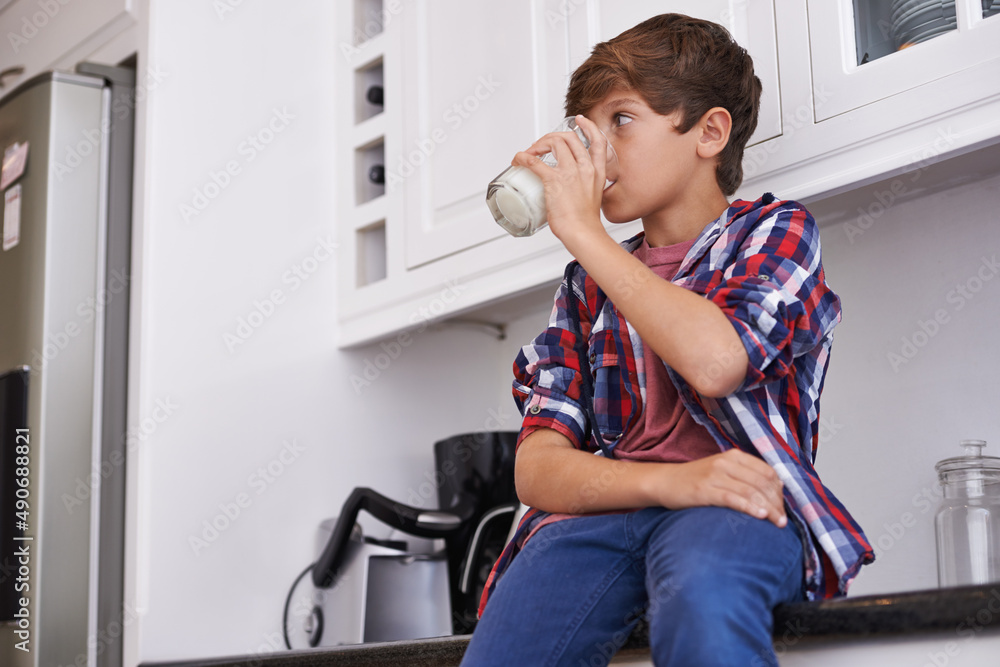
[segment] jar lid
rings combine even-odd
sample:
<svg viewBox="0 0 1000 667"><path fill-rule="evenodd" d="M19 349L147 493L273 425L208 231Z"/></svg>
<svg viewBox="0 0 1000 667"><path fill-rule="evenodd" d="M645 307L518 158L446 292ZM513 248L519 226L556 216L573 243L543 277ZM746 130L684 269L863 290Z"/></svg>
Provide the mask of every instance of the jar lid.
<svg viewBox="0 0 1000 667"><path fill-rule="evenodd" d="M965 449L965 455L949 458L940 461L934 466L938 473L942 476L950 472L961 471L1000 471L1000 457L984 456L981 450L987 445L985 440L961 440L960 445Z"/></svg>

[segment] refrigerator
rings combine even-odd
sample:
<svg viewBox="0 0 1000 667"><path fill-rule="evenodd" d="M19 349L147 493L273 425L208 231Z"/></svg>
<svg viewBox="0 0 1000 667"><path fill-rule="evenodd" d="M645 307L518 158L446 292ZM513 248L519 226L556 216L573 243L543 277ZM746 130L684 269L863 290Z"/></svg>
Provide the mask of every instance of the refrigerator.
<svg viewBox="0 0 1000 667"><path fill-rule="evenodd" d="M133 617L123 611L125 462L134 439L126 433L127 366L135 84L134 68L83 64L74 72L47 72L30 79L0 98L0 137L3 246L0 252L0 666L51 667L58 665L121 665L122 637Z"/></svg>

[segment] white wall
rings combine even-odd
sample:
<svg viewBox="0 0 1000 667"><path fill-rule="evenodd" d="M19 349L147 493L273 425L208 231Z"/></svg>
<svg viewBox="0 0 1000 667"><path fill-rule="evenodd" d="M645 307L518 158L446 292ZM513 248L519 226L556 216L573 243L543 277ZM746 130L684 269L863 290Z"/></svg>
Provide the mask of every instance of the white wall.
<svg viewBox="0 0 1000 667"><path fill-rule="evenodd" d="M327 84L339 47L331 40L334 3L264 3L153 2L148 43L140 47L140 68L160 71L162 81L148 90L141 111L137 254L132 425L142 436L130 463L128 604L140 617L128 626L128 663L249 653L279 644L281 608L292 580L312 559L317 524L336 513L353 486L366 485L403 500L432 471L432 442L449 435L492 427L491 411L511 415L507 375L499 377L502 344L482 329L450 327L427 329L367 386L350 381L385 351L378 345L344 352L336 350L336 254L323 248L335 235L332 109L338 92ZM225 338L256 310L268 313L241 343ZM251 160L246 137L281 129ZM197 206L195 190L214 195L202 211L186 220L181 205ZM315 270L298 286L289 273L297 265ZM219 175L231 161L239 170L227 178ZM205 524L214 522L225 527L215 537ZM220 17L216 6L238 5Z"/></svg>
<svg viewBox="0 0 1000 667"><path fill-rule="evenodd" d="M863 569L851 592L856 595L937 587L933 518L938 506L935 462L961 453L959 441L970 437L988 440L986 454L1000 455L1000 423L996 418L1000 360L996 332L1000 314L1000 227L996 224L1000 177L990 179L884 207L892 181L867 189L852 198L851 217L826 227L820 218L827 279L843 300L844 318L836 334L821 410L825 424L817 460L817 470L865 529L876 550L876 563ZM911 190L913 174L895 179ZM875 214L870 220L857 213L857 207Z"/></svg>

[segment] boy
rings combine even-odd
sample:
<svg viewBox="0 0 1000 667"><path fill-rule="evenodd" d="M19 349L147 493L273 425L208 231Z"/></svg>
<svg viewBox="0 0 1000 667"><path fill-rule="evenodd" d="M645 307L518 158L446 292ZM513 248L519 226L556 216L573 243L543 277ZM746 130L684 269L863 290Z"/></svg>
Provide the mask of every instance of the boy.
<svg viewBox="0 0 1000 667"><path fill-rule="evenodd" d="M840 320L840 301L825 283L816 224L802 205L765 195L755 202L727 202L742 180L742 152L756 125L760 86L748 54L718 25L673 14L652 18L597 47L571 79L565 105L593 142L589 153L572 133L548 134L512 160L543 179L551 229L573 256L547 329L521 351L515 363L514 396L524 415L515 464L518 496L530 509L495 567L480 616L463 665L605 665L641 617L647 618L655 665L776 665L771 643L772 609L780 603L842 595L862 564L873 561L872 550L858 525L820 481L812 465L818 438L819 401L835 324ZM612 224L641 218L644 232L620 245L608 236L600 221L600 209ZM604 191L607 142L617 152L619 173L606 175L615 183ZM547 167L536 157L553 150L559 166Z"/></svg>

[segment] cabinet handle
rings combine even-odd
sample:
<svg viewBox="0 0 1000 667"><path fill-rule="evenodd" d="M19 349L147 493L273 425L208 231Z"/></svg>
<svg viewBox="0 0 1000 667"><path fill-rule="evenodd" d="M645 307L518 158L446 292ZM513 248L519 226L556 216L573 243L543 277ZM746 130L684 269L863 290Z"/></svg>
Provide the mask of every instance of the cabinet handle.
<svg viewBox="0 0 1000 667"><path fill-rule="evenodd" d="M379 85L373 85L366 90L366 100L373 105L379 106L383 106L383 87Z"/></svg>
<svg viewBox="0 0 1000 667"><path fill-rule="evenodd" d="M24 66L14 66L0 71L0 89L5 87L4 79L9 76L17 77L24 73Z"/></svg>
<svg viewBox="0 0 1000 667"><path fill-rule="evenodd" d="M385 173L383 165L374 165L369 169L368 176L371 183L378 185L385 185Z"/></svg>

